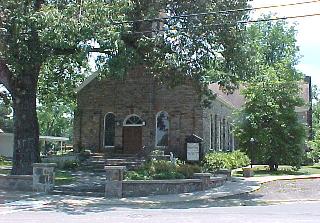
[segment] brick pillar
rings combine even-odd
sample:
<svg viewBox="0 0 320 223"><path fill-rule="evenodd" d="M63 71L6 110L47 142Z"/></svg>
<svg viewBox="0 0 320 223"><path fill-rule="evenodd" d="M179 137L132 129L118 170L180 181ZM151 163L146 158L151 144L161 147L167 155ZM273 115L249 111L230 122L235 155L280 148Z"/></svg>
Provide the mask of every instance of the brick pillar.
<svg viewBox="0 0 320 223"><path fill-rule="evenodd" d="M210 188L210 182L211 184L210 178L212 174L208 173L194 173L193 177L196 179L201 179L202 181L202 190L206 190Z"/></svg>
<svg viewBox="0 0 320 223"><path fill-rule="evenodd" d="M121 198L122 196L122 183L124 176L124 172L126 169L126 167L124 166L105 166L104 168L106 172L106 178L105 193L105 197L108 198Z"/></svg>
<svg viewBox="0 0 320 223"><path fill-rule="evenodd" d="M37 192L43 192L47 193L53 190L54 184L54 179L55 175L54 168L58 165L55 163L34 163L33 166L33 190Z"/></svg>

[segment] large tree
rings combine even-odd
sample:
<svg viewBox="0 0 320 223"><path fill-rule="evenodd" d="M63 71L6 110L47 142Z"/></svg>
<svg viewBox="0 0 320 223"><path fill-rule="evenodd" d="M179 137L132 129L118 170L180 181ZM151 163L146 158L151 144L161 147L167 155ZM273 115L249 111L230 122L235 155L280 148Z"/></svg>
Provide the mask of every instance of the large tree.
<svg viewBox="0 0 320 223"><path fill-rule="evenodd" d="M68 58L68 64L75 65L68 71L71 79L79 68L83 66L89 53L95 51L102 53L97 59L97 66L110 76L122 76L132 66L143 65L147 72L167 83L177 84L184 78L191 78L199 82L200 90L210 81L218 81L227 86L235 86L238 80L246 76L246 71L243 67L248 61L241 55L242 27L235 22L246 18L246 11L242 10L231 12L218 12L241 8L247 8L247 0L232 1L228 0L211 1L207 0L200 1L192 0L175 1L167 0L152 1L148 0L117 0L113 1L97 0L28 0L24 1L12 0L2 0L0 7L0 81L10 93L13 101L14 119L14 139L13 174L30 174L32 170L31 164L39 161L39 129L36 111L36 101L38 82L41 73L49 74L47 78L54 82L49 88L59 89L60 85L55 82L57 74L65 74L63 69L59 69L54 65L60 57ZM194 13L202 13L208 11L217 12L205 15L189 16L183 15ZM161 19L153 19L159 17L159 10L162 15ZM45 72L48 68L51 72Z"/></svg>
<svg viewBox="0 0 320 223"><path fill-rule="evenodd" d="M301 89L303 77L295 68L299 56L295 36L295 28L282 21L256 24L248 28L248 43L251 46L254 57L251 68L259 74L246 84L246 88L243 91L246 101L244 108L240 112L238 121L236 124L236 131L240 141L240 147L244 149L249 153L251 148L250 141L251 137L255 139L254 152L254 157L256 161L268 164L271 170L276 170L279 164L287 164L299 167L302 160L302 150L304 143L306 132L303 124L299 122L295 108L304 105L301 96Z"/></svg>

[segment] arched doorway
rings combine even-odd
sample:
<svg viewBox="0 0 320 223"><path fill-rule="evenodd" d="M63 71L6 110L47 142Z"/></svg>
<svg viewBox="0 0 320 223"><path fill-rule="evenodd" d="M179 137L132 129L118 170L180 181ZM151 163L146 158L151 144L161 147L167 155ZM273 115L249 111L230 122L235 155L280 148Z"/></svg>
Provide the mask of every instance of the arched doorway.
<svg viewBox="0 0 320 223"><path fill-rule="evenodd" d="M129 154L136 154L141 151L142 145L142 127L144 124L143 120L137 115L133 114L133 115L126 116L128 117L124 120L123 127L123 149L124 153Z"/></svg>

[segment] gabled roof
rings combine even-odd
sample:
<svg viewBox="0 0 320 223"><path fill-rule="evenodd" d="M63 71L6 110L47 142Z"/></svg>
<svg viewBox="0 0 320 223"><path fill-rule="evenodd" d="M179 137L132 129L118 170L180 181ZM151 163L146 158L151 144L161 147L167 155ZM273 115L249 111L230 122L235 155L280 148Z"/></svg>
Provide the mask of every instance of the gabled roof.
<svg viewBox="0 0 320 223"><path fill-rule="evenodd" d="M235 89L233 93L227 93L223 91L220 85L216 83L213 83L208 86L209 88L213 93L217 95L217 100L218 100L223 103L230 107L235 108L239 108L245 104L245 98L244 96L240 94L241 89L243 89L243 86L240 86L240 89Z"/></svg>
<svg viewBox="0 0 320 223"><path fill-rule="evenodd" d="M98 73L100 72L96 71L94 72L85 79L75 90L76 93L80 92L80 91L92 81L100 74Z"/></svg>

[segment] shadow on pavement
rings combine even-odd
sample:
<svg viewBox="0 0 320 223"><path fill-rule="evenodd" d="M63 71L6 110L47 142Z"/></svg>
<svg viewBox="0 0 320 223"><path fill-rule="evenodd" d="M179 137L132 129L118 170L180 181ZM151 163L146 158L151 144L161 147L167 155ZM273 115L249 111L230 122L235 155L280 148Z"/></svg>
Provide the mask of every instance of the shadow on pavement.
<svg viewBox="0 0 320 223"><path fill-rule="evenodd" d="M159 203L123 204L109 204L106 199L102 198L80 197L63 195L37 196L17 201L15 201L5 204L8 206L14 211L37 211L60 212L70 215L84 215L88 213L97 213L109 211L114 211L119 208L126 209L183 209L198 208L221 207L246 206L251 206L266 205L268 204L258 199L262 196L251 194L242 194L244 195L230 196L225 198L209 199L194 201L175 202L167 203Z"/></svg>

